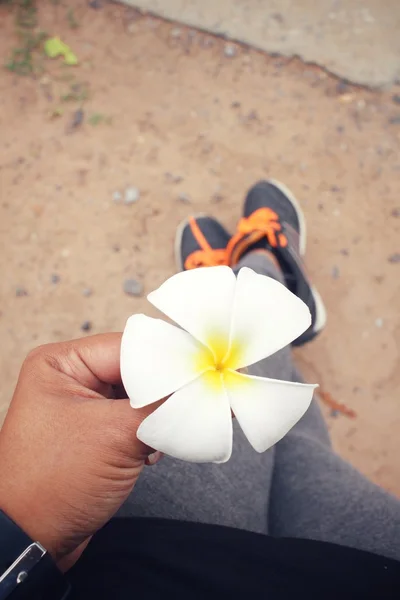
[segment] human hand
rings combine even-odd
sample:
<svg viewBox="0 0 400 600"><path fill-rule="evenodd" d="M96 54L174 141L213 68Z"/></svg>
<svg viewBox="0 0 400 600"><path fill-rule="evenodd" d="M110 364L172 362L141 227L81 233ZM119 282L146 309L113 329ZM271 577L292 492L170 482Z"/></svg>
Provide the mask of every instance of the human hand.
<svg viewBox="0 0 400 600"><path fill-rule="evenodd" d="M111 333L63 343L51 344L40 347L30 353L23 364L16 389L0 435L0 507L33 539L40 542L57 561L69 554L76 560L92 535L112 517L129 495L145 463L155 463L151 449L136 438L136 431L141 422L156 406L133 411L121 385L119 362L121 334Z"/></svg>

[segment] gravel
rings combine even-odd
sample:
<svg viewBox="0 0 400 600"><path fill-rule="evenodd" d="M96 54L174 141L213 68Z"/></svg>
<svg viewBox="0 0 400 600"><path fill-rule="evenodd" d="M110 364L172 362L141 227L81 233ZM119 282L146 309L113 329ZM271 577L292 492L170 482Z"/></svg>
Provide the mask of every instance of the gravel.
<svg viewBox="0 0 400 600"><path fill-rule="evenodd" d="M87 320L88 321L84 321L81 326L81 330L87 332L91 331L92 327L92 325L91 321Z"/></svg>
<svg viewBox="0 0 400 600"><path fill-rule="evenodd" d="M140 197L140 193L139 189L133 186L130 186L125 189L124 203L128 205L136 203L139 199Z"/></svg>
<svg viewBox="0 0 400 600"><path fill-rule="evenodd" d="M182 31L180 28L173 28L170 33L171 37L177 39L181 37Z"/></svg>
<svg viewBox="0 0 400 600"><path fill-rule="evenodd" d="M224 53L226 57L231 58L237 55L237 50L235 46L231 44L226 44L224 48Z"/></svg>
<svg viewBox="0 0 400 600"><path fill-rule="evenodd" d="M142 295L143 293L143 287L142 283L137 280L133 278L129 279L126 279L123 284L123 291L128 295L137 297Z"/></svg>
<svg viewBox="0 0 400 600"><path fill-rule="evenodd" d="M336 280L337 279L340 277L340 271L338 267L339 266L335 266L337 265L333 266L331 272L332 278Z"/></svg>
<svg viewBox="0 0 400 600"><path fill-rule="evenodd" d="M400 262L400 252L396 252L388 257L388 262L395 264Z"/></svg>
<svg viewBox="0 0 400 600"><path fill-rule="evenodd" d="M116 204L117 203L121 202L122 198L122 194L118 191L115 191L113 194L113 200Z"/></svg>
<svg viewBox="0 0 400 600"><path fill-rule="evenodd" d="M25 289L27 288L21 287L20 286L16 288L15 294L17 297L21 297L28 296L28 291Z"/></svg>
<svg viewBox="0 0 400 600"><path fill-rule="evenodd" d="M191 202L191 198L188 194L184 193L180 193L178 196L178 200L183 203L186 204L190 204Z"/></svg>
<svg viewBox="0 0 400 600"><path fill-rule="evenodd" d="M56 284L58 284L60 281L60 277L57 273L53 273L51 276L51 283Z"/></svg>
<svg viewBox="0 0 400 600"><path fill-rule="evenodd" d="M82 290L82 295L86 297L90 297L92 295L93 291L91 288L87 287Z"/></svg>

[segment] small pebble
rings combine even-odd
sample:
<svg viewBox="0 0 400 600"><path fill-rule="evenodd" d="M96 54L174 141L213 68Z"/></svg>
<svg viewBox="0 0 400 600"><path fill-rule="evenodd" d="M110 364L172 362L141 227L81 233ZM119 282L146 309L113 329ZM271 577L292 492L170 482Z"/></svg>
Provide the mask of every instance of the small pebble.
<svg viewBox="0 0 400 600"><path fill-rule="evenodd" d="M388 262L395 264L400 262L400 252L396 252L388 257Z"/></svg>
<svg viewBox="0 0 400 600"><path fill-rule="evenodd" d="M17 287L15 293L17 297L21 297L28 296L28 291L23 287Z"/></svg>
<svg viewBox="0 0 400 600"><path fill-rule="evenodd" d="M184 193L180 193L178 196L178 200L183 203L186 204L190 204L191 202L191 198L188 194Z"/></svg>
<svg viewBox="0 0 400 600"><path fill-rule="evenodd" d="M400 217L400 208L394 208L391 212L391 216L394 217Z"/></svg>
<svg viewBox="0 0 400 600"><path fill-rule="evenodd" d="M82 125L84 118L84 111L81 109L79 109L74 112L72 119L69 126L71 130L79 127Z"/></svg>
<svg viewBox="0 0 400 600"><path fill-rule="evenodd" d="M392 117L388 120L389 124L396 125L400 124L400 115L398 115L393 117Z"/></svg>
<svg viewBox="0 0 400 600"><path fill-rule="evenodd" d="M55 284L59 283L60 279L60 276L58 274L54 273L51 276L51 283Z"/></svg>
<svg viewBox="0 0 400 600"><path fill-rule="evenodd" d="M122 194L118 191L115 191L113 194L113 200L116 204L117 203L121 202L122 198Z"/></svg>
<svg viewBox="0 0 400 600"><path fill-rule="evenodd" d="M341 95L347 93L349 93L348 92L350 88L348 84L344 81L343 82L342 80L337 83L336 90L337 94Z"/></svg>
<svg viewBox="0 0 400 600"><path fill-rule="evenodd" d="M84 288L82 291L82 295L86 297L90 297L91 296L93 292L91 288Z"/></svg>
<svg viewBox="0 0 400 600"><path fill-rule="evenodd" d="M138 280L131 278L133 279L126 279L123 284L123 290L127 295L134 296L141 296L143 292L143 286Z"/></svg>
<svg viewBox="0 0 400 600"><path fill-rule="evenodd" d="M383 325L383 319L381 318L377 318L375 321L375 325L376 327L381 328Z"/></svg>
<svg viewBox="0 0 400 600"><path fill-rule="evenodd" d="M339 268L335 265L334 267L333 265L331 272L332 278L336 280L337 279L340 277L340 272Z"/></svg>
<svg viewBox="0 0 400 600"><path fill-rule="evenodd" d="M394 103L399 104L400 104L400 95L398 94L396 94L392 96L392 99Z"/></svg>
<svg viewBox="0 0 400 600"><path fill-rule="evenodd" d="M200 45L205 48L209 48L213 46L214 44L214 40L210 37L203 37L200 41Z"/></svg>
<svg viewBox="0 0 400 600"><path fill-rule="evenodd" d="M349 254L349 253L348 249L344 248L340 250L340 253L344 256L348 256Z"/></svg>
<svg viewBox="0 0 400 600"><path fill-rule="evenodd" d="M124 203L128 205L135 203L139 200L140 196L140 192L138 188L131 186L126 188L125 192Z"/></svg>
<svg viewBox="0 0 400 600"><path fill-rule="evenodd" d="M224 48L224 53L226 57L231 58L237 55L237 50L235 46L231 44L226 44Z"/></svg>
<svg viewBox="0 0 400 600"><path fill-rule="evenodd" d="M215 192L212 197L211 200L212 203L216 204L221 202L224 200L224 196L219 192Z"/></svg>
<svg viewBox="0 0 400 600"><path fill-rule="evenodd" d="M120 245L117 243L116 243L112 245L112 249L114 252L119 253L121 248L120 249Z"/></svg>
<svg viewBox="0 0 400 600"><path fill-rule="evenodd" d="M81 330L87 332L88 332L92 329L92 325L91 321L84 321L81 326Z"/></svg>
<svg viewBox="0 0 400 600"><path fill-rule="evenodd" d="M231 107L234 108L239 108L241 105L242 104L238 101L234 101L231 103Z"/></svg>
<svg viewBox="0 0 400 600"><path fill-rule="evenodd" d="M183 181L183 176L171 173L172 172L166 172L165 175L166 182L167 181L171 183L177 184Z"/></svg>
<svg viewBox="0 0 400 600"><path fill-rule="evenodd" d="M180 28L173 28L170 33L171 37L177 39L181 37L182 31Z"/></svg>
<svg viewBox="0 0 400 600"><path fill-rule="evenodd" d="M334 409L332 409L330 413L330 416L336 418L338 417L340 413L339 412L338 410Z"/></svg>

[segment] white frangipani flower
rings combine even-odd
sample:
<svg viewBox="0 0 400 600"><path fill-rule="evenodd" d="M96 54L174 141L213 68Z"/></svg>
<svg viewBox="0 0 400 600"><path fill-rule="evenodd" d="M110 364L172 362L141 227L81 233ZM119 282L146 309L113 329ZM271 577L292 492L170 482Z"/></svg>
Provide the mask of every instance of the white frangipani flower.
<svg viewBox="0 0 400 600"><path fill-rule="evenodd" d="M225 462L230 458L232 447L232 411L249 442L257 452L263 452L281 439L305 413L310 404L315 386L246 375L239 370L272 354L292 342L311 325L309 308L284 286L272 278L260 275L247 268L242 268L237 277L229 267L217 266L186 271L173 276L147 297L149 301L182 328L139 314L129 318L123 335L121 349L121 372L123 382L133 408L141 408L169 396L167 400L143 421L136 436L151 447L177 458L195 462Z"/></svg>

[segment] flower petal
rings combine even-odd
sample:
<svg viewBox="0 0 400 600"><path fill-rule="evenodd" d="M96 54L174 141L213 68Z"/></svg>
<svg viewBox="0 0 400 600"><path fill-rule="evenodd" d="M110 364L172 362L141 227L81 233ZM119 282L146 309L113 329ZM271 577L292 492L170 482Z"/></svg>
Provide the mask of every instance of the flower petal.
<svg viewBox="0 0 400 600"><path fill-rule="evenodd" d="M257 452L263 452L276 443L295 425L304 414L310 405L316 385L296 383L245 375L235 372L231 372L225 376L225 384L232 410L249 442Z"/></svg>
<svg viewBox="0 0 400 600"><path fill-rule="evenodd" d="M225 266L216 266L196 269L179 273L173 276L148 296L148 300L156 307L212 350L214 354L226 353L229 341L229 335L233 302L236 284L236 279L232 270ZM220 344L225 346L221 351Z"/></svg>
<svg viewBox="0 0 400 600"><path fill-rule="evenodd" d="M138 314L130 317L127 322L122 338L120 364L122 380L133 407L138 408L145 406L163 398L198 377L207 368L197 360L205 350L190 334L164 321L148 317L142 314Z"/></svg>
<svg viewBox="0 0 400 600"><path fill-rule="evenodd" d="M257 274L249 268L244 267L239 272L238 276L232 317L231 344L241 352L235 352L237 358L234 365L230 364L231 368L238 369L252 364L272 354L289 344L305 331L311 325L311 317L310 312L306 304L287 289L284 285L269 277Z"/></svg>
<svg viewBox="0 0 400 600"><path fill-rule="evenodd" d="M178 391L143 421L138 430L136 437L151 447L179 459L194 462L225 462L230 458L232 447L232 423L231 412L228 399L220 377L218 383L208 381L209 372Z"/></svg>

